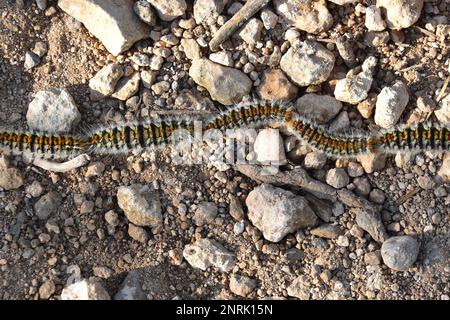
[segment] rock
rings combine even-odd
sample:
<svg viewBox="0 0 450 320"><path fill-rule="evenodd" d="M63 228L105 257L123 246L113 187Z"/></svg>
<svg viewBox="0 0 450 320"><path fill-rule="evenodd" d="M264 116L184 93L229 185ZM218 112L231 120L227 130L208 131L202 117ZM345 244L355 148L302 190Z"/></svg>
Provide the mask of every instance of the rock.
<svg viewBox="0 0 450 320"><path fill-rule="evenodd" d="M328 171L326 177L326 183L330 185L337 189L343 188L344 187L349 184L350 181L348 176L345 170L341 168L333 168Z"/></svg>
<svg viewBox="0 0 450 320"><path fill-rule="evenodd" d="M265 29L268 30L275 28L276 25L278 20L278 16L275 13L268 9L263 9L261 12L261 19L263 23Z"/></svg>
<svg viewBox="0 0 450 320"><path fill-rule="evenodd" d="M397 81L395 84L389 87L384 87L378 96L377 99L375 111L374 120L376 124L383 128L390 128L394 126L397 122L405 109L409 101L409 95L407 86L401 81Z"/></svg>
<svg viewBox="0 0 450 320"><path fill-rule="evenodd" d="M89 165L86 172L86 177L100 176L104 171L105 169L105 165L101 162L94 162L90 164Z"/></svg>
<svg viewBox="0 0 450 320"><path fill-rule="evenodd" d="M106 279L110 278L113 274L113 270L110 269L110 268L102 266L94 266L92 269L94 276L104 279Z"/></svg>
<svg viewBox="0 0 450 320"><path fill-rule="evenodd" d="M34 47L32 51L34 53L39 57L41 58L47 53L48 49L48 47L46 43L41 41L37 41L39 42L36 42Z"/></svg>
<svg viewBox="0 0 450 320"><path fill-rule="evenodd" d="M50 89L37 92L34 98L29 105L26 117L28 126L32 129L54 133L67 133L79 123L81 116L75 103L72 97L66 89Z"/></svg>
<svg viewBox="0 0 450 320"><path fill-rule="evenodd" d="M342 103L333 97L324 95L310 94L306 94L297 99L295 106L299 114L305 116L306 118L315 120L319 124L324 124L328 122L332 119L339 113L342 108Z"/></svg>
<svg viewBox="0 0 450 320"><path fill-rule="evenodd" d="M366 45L375 48L383 47L383 46L387 45L388 42L390 38L389 32L388 31L378 32L373 31L369 31L365 33L364 41Z"/></svg>
<svg viewBox="0 0 450 320"><path fill-rule="evenodd" d="M328 11L325 0L274 0L273 2L275 9L282 21L299 29L310 33L317 34L328 30L333 25L333 18L330 12Z"/></svg>
<svg viewBox="0 0 450 320"><path fill-rule="evenodd" d="M156 71L161 69L164 62L164 58L161 56L156 56L156 55L151 58L150 69Z"/></svg>
<svg viewBox="0 0 450 320"><path fill-rule="evenodd" d="M387 156L388 155L380 153L376 153L378 154L368 154L357 156L357 161L361 164L364 169L365 173L373 173L374 171L378 171L382 170L385 166Z"/></svg>
<svg viewBox="0 0 450 320"><path fill-rule="evenodd" d="M212 202L201 202L198 206L193 218L194 221L197 226L201 226L213 222L218 213L218 209L216 204Z"/></svg>
<svg viewBox="0 0 450 320"><path fill-rule="evenodd" d="M149 70L144 70L140 72L140 76L141 80L142 83L145 88L150 89L156 80L157 76L157 72Z"/></svg>
<svg viewBox="0 0 450 320"><path fill-rule="evenodd" d="M261 84L255 89L257 93L261 99L274 101L281 102L287 102L293 99L297 96L298 92L298 88L294 85L293 85L282 71L278 69L270 69L265 71L263 75L261 80Z"/></svg>
<svg viewBox="0 0 450 320"><path fill-rule="evenodd" d="M107 212L106 212L104 217L106 222L111 226L115 227L118 226L120 222L118 214L112 210L111 210Z"/></svg>
<svg viewBox="0 0 450 320"><path fill-rule="evenodd" d="M222 65L231 67L234 65L234 61L233 61L231 52L227 51L220 51L218 52L212 53L209 55L209 59L214 62L218 63Z"/></svg>
<svg viewBox="0 0 450 320"><path fill-rule="evenodd" d="M347 167L347 172L350 177L358 177L364 174L364 168L359 164L355 162L349 162L349 163Z"/></svg>
<svg viewBox="0 0 450 320"><path fill-rule="evenodd" d="M369 97L363 101L359 103L358 102L357 108L363 118L368 119L372 116L373 111L375 107L376 101L376 96L374 95L371 96L369 93Z"/></svg>
<svg viewBox="0 0 450 320"><path fill-rule="evenodd" d="M388 238L385 228L381 220L380 214L379 210L377 210L373 207L366 207L364 208L355 208L351 210L356 216L356 222L359 227L370 234L371 237L376 241L382 243Z"/></svg>
<svg viewBox="0 0 450 320"><path fill-rule="evenodd" d="M369 252L364 255L364 263L368 264L369 265L380 265L381 263L381 251L379 250L377 250L373 252Z"/></svg>
<svg viewBox="0 0 450 320"><path fill-rule="evenodd" d="M24 183L23 177L22 176L22 172L18 169L13 167L9 167L4 157L0 158L0 187L6 190L12 190L20 188Z"/></svg>
<svg viewBox="0 0 450 320"><path fill-rule="evenodd" d="M133 239L141 243L147 243L147 242L149 238L147 233L145 229L141 227L135 225L131 223L130 223L128 227L128 235Z"/></svg>
<svg viewBox="0 0 450 320"><path fill-rule="evenodd" d="M342 5L351 4L359 2L358 0L327 0L334 3L338 5Z"/></svg>
<svg viewBox="0 0 450 320"><path fill-rule="evenodd" d="M449 94L441 100L439 109L435 110L434 114L441 124L445 126L450 126L450 94Z"/></svg>
<svg viewBox="0 0 450 320"><path fill-rule="evenodd" d="M40 182L36 180L29 185L25 188L25 193L35 198L40 196L43 193L44 189ZM0 177L2 176L0 173ZM0 166L2 166L1 163ZM1 187L1 182L0 185Z"/></svg>
<svg viewBox="0 0 450 320"><path fill-rule="evenodd" d="M244 211L242 207L242 205L240 201L236 196L232 195L230 197L229 212L232 217L236 220L238 221L242 221L245 217Z"/></svg>
<svg viewBox="0 0 450 320"><path fill-rule="evenodd" d="M417 99L417 108L421 111L425 113L432 113L436 108L436 104L432 98L428 96L419 96Z"/></svg>
<svg viewBox="0 0 450 320"><path fill-rule="evenodd" d="M139 0L137 1L136 1L133 7L134 12L138 15L141 20L150 26L154 26L157 22L157 19L155 14L149 2L145 0Z"/></svg>
<svg viewBox="0 0 450 320"><path fill-rule="evenodd" d="M335 87L334 94L337 100L348 103L352 104L356 104L366 99L373 82L373 72L375 67L377 63L377 59L373 56L369 56L364 62L362 66L362 72L355 75L351 74L345 78L337 82Z"/></svg>
<svg viewBox="0 0 450 320"><path fill-rule="evenodd" d="M424 0L377 0L376 5L384 10L386 17L386 21L389 28L396 30L407 28L413 25L420 17L422 9L424 4Z"/></svg>
<svg viewBox="0 0 450 320"><path fill-rule="evenodd" d="M114 92L116 85L119 80L124 74L124 70L121 64L111 63L103 67L89 82L90 93L93 100L100 100L107 96L110 96Z"/></svg>
<svg viewBox="0 0 450 320"><path fill-rule="evenodd" d="M216 23L217 19L224 9L226 5L229 1L227 0L196 0L193 7L193 11L195 22L200 25L201 24L212 25Z"/></svg>
<svg viewBox="0 0 450 320"><path fill-rule="evenodd" d="M300 86L308 86L312 84L319 84L326 81L334 68L335 58L332 52L327 49L322 45L315 41L310 40L306 40L298 43L295 47L291 47L282 57L280 61L280 67L290 78L293 82Z"/></svg>
<svg viewBox="0 0 450 320"><path fill-rule="evenodd" d="M355 186L354 192L359 195L365 196L369 195L370 192L372 188L370 183L367 177L358 177L353 180L353 183Z"/></svg>
<svg viewBox="0 0 450 320"><path fill-rule="evenodd" d="M292 297L295 297L301 300L309 300L311 292L311 288L310 288L305 284L303 280L305 278L302 276L298 276L287 288L287 294Z"/></svg>
<svg viewBox="0 0 450 320"><path fill-rule="evenodd" d="M39 288L39 298L45 300L47 300L54 294L55 290L55 285L53 281L51 280L46 280Z"/></svg>
<svg viewBox="0 0 450 320"><path fill-rule="evenodd" d="M397 271L405 271L414 264L417 258L419 251L419 243L413 238L409 236L397 236L389 239L385 241L382 245L381 250L381 254L384 264L390 268Z"/></svg>
<svg viewBox="0 0 450 320"><path fill-rule="evenodd" d="M125 101L137 93L139 89L140 77L140 76L139 72L135 72L131 77L124 77L119 80L116 86L115 92L111 95L112 97L120 100Z"/></svg>
<svg viewBox="0 0 450 320"><path fill-rule="evenodd" d="M135 184L128 186L122 186L118 188L117 197L119 207L124 211L129 221L138 226L150 226L154 227L159 226L162 222L162 213L160 200L152 190L146 185Z"/></svg>
<svg viewBox="0 0 450 320"><path fill-rule="evenodd" d="M34 212L39 219L43 220L47 219L50 215L56 212L59 208L62 201L60 194L54 191L50 191L39 199L34 205Z"/></svg>
<svg viewBox="0 0 450 320"><path fill-rule="evenodd" d="M193 39L184 39L184 37L181 41L181 46L183 47L186 57L191 60L201 58L201 53L199 44Z"/></svg>
<svg viewBox="0 0 450 320"><path fill-rule="evenodd" d="M426 175L425 176L421 176L417 178L417 183L419 186L421 188L425 190L430 190L434 188L436 184L430 176Z"/></svg>
<svg viewBox="0 0 450 320"><path fill-rule="evenodd" d="M343 234L339 226L331 224L323 224L318 227L311 230L310 233L315 236L321 237L322 238L335 239L339 237L339 236Z"/></svg>
<svg viewBox="0 0 450 320"><path fill-rule="evenodd" d="M252 81L242 72L236 69L223 66L215 63L205 58L201 58L193 61L188 73L196 83L206 88L210 94L212 99L217 101L222 104L227 105L231 105L239 102L242 100L243 96L248 94L252 87Z"/></svg>
<svg viewBox="0 0 450 320"><path fill-rule="evenodd" d="M27 51L25 55L24 69L29 70L39 65L40 61L40 57L36 54L32 52L28 51Z"/></svg>
<svg viewBox="0 0 450 320"><path fill-rule="evenodd" d="M286 156L284 150L284 145L278 129L273 129L269 128L261 130L255 140L254 145L254 151L257 156L257 161L262 164L267 164L280 165L286 161Z"/></svg>
<svg viewBox="0 0 450 320"><path fill-rule="evenodd" d="M342 111L332 122L329 127L330 132L337 132L342 131L346 132L351 126L349 116L347 111Z"/></svg>
<svg viewBox="0 0 450 320"><path fill-rule="evenodd" d="M239 36L247 43L251 45L255 45L257 41L259 41L260 40L261 32L263 28L263 24L262 21L256 18L251 18L244 26L239 32Z"/></svg>
<svg viewBox="0 0 450 320"><path fill-rule="evenodd" d="M146 67L150 66L151 62L151 61L150 57L146 54L141 53L139 52L135 52L130 58L131 61L138 66L142 67Z"/></svg>
<svg viewBox="0 0 450 320"><path fill-rule="evenodd" d="M42 11L44 11L47 7L47 0L35 0L37 7Z"/></svg>
<svg viewBox="0 0 450 320"><path fill-rule="evenodd" d="M233 268L236 262L236 256L221 245L221 244L214 240L208 239L198 239L195 243L186 245L183 251L183 256L192 267L205 270L211 266L218 268L221 272L228 272Z"/></svg>
<svg viewBox="0 0 450 320"><path fill-rule="evenodd" d="M328 159L326 155L324 153L320 152L310 152L305 156L304 160L304 164L305 168L318 170L323 168L326 163Z"/></svg>
<svg viewBox="0 0 450 320"><path fill-rule="evenodd" d="M279 242L282 238L288 234L296 231L301 228L310 227L316 225L319 220L304 197L298 196L289 191L274 187L268 184L262 184L251 191L247 197L246 202L248 209L248 218L258 229L262 231L264 238L273 242Z"/></svg>
<svg viewBox="0 0 450 320"><path fill-rule="evenodd" d="M170 83L167 81L163 81L156 83L151 86L152 91L157 95L157 96L169 91L170 89Z"/></svg>
<svg viewBox="0 0 450 320"><path fill-rule="evenodd" d="M234 273L230 277L230 284L229 282L230 291L237 295L242 297L246 297L255 289L257 284L255 280L245 276L239 275Z"/></svg>
<svg viewBox="0 0 450 320"><path fill-rule="evenodd" d="M370 31L381 31L385 30L386 26L386 22L384 21L382 17L380 8L374 5L373 5L366 8L365 27Z"/></svg>
<svg viewBox="0 0 450 320"><path fill-rule="evenodd" d="M383 192L379 189L373 189L369 194L369 200L375 203L379 204L383 204L385 200L385 196Z"/></svg>
<svg viewBox="0 0 450 320"><path fill-rule="evenodd" d="M82 23L93 35L99 39L110 53L116 56L122 52L127 50L136 42L147 37L149 33L149 26L143 23L133 11L134 1L130 0L59 0L58 5L62 10Z"/></svg>
<svg viewBox="0 0 450 320"><path fill-rule="evenodd" d="M450 181L450 152L445 152L442 161L442 165L438 172L438 175L445 181Z"/></svg>
<svg viewBox="0 0 450 320"><path fill-rule="evenodd" d="M136 269L130 271L122 283L118 292L114 295L114 300L147 300L146 296L142 289L142 278L143 276L141 270Z"/></svg>
<svg viewBox="0 0 450 320"><path fill-rule="evenodd" d="M339 235L336 241L336 244L341 247L348 247L350 244L348 237L347 237L344 235Z"/></svg>
<svg viewBox="0 0 450 320"><path fill-rule="evenodd" d="M110 297L108 293L98 282L84 279L80 281L76 282L65 287L62 291L61 296L61 300L110 300Z"/></svg>
<svg viewBox="0 0 450 320"><path fill-rule="evenodd" d="M155 9L160 19L164 21L171 21L183 15L187 9L187 5L185 0L147 0Z"/></svg>

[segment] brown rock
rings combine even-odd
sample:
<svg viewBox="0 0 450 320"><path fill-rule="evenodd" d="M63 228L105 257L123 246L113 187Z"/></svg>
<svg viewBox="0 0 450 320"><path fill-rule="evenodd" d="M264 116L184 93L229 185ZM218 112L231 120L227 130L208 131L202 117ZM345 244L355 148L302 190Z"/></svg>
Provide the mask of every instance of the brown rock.
<svg viewBox="0 0 450 320"><path fill-rule="evenodd" d="M295 98L298 92L298 88L294 85L293 85L282 71L278 69L274 69L265 72L262 78L261 84L257 88L257 93L262 99L267 100L287 102Z"/></svg>

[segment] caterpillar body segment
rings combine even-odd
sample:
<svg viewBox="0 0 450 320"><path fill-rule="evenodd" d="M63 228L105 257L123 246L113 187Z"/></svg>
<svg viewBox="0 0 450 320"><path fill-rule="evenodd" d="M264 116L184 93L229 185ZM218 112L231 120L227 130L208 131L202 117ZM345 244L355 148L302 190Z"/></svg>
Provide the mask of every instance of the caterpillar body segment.
<svg viewBox="0 0 450 320"><path fill-rule="evenodd" d="M48 159L62 159L74 157L84 152L88 147L88 140L79 136L66 134L66 135L49 134L47 133L34 131L30 132L7 131L0 131L0 151L9 154L18 155L23 154Z"/></svg>

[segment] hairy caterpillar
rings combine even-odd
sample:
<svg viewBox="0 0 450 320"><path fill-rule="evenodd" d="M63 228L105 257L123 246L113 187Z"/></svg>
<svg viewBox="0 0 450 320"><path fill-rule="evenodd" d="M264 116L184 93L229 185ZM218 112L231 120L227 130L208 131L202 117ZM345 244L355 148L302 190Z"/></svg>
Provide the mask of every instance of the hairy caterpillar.
<svg viewBox="0 0 450 320"><path fill-rule="evenodd" d="M201 127L201 132L216 129L222 131L246 127L258 127L276 125L284 127L298 138L305 141L315 149L325 153L331 158L354 157L363 154L379 152L388 153L395 153L399 151L418 152L425 150L445 151L450 149L450 128L420 124L412 128L399 128L377 132L356 135L334 134L325 127L316 125L312 122L301 117L291 106L269 102L251 102L238 105L209 118ZM85 135L55 135L36 132L26 133L7 131L0 131L0 150L16 154L28 153L38 157L63 159L72 157L81 153L108 154L118 152L127 152L135 149L156 147L169 143L173 133L179 130L184 130L192 136L195 130L195 122L193 118L167 117L161 119L138 123L99 128L93 132Z"/></svg>

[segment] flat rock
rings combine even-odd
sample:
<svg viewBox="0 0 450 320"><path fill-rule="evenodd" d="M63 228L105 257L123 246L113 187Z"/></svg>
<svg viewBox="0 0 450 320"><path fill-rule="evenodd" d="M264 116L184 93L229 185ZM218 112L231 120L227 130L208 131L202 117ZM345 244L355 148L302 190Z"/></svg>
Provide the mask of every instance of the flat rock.
<svg viewBox="0 0 450 320"><path fill-rule="evenodd" d="M420 17L422 9L424 5L424 0L377 0L376 5L381 8L385 11L386 19L387 24L389 28L396 30L407 28L413 25Z"/></svg>
<svg viewBox="0 0 450 320"><path fill-rule="evenodd" d="M124 77L119 80L116 86L115 91L111 96L114 98L124 101L128 99L137 93L139 89L140 80L140 76L139 72L135 72L131 77Z"/></svg>
<svg viewBox="0 0 450 320"><path fill-rule="evenodd" d="M135 42L148 37L150 31L149 26L140 20L133 10L134 0L59 0L58 5L62 10L79 21L96 37L102 42L105 47L111 54L118 55L122 52L129 49Z"/></svg>
<svg viewBox="0 0 450 320"><path fill-rule="evenodd" d="M229 1L230 0L196 0L193 7L193 11L195 22L198 24L204 24L211 25L216 23L218 17L222 12Z"/></svg>
<svg viewBox="0 0 450 320"><path fill-rule="evenodd" d="M230 286L230 291L239 296L244 297L248 296L256 287L257 283L256 280L248 277L233 273L230 277L229 288Z"/></svg>
<svg viewBox="0 0 450 320"><path fill-rule="evenodd" d="M241 38L247 43L251 45L255 45L257 41L259 41L260 40L261 32L263 29L263 22L260 20L256 18L252 18L246 23L238 33Z"/></svg>
<svg viewBox="0 0 450 320"><path fill-rule="evenodd" d="M206 88L210 94L212 99L217 101L222 104L227 105L231 105L240 102L244 96L248 94L252 87L252 81L242 72L236 69L217 64L205 58L201 58L193 61L189 71L189 75L197 84Z"/></svg>
<svg viewBox="0 0 450 320"><path fill-rule="evenodd" d="M327 8L325 0L274 0L273 2L275 9L282 21L299 29L310 33L317 34L327 30L333 25L333 17Z"/></svg>
<svg viewBox="0 0 450 320"><path fill-rule="evenodd" d="M407 86L401 81L396 81L393 85L388 87L384 87L378 96L377 99L375 111L374 120L376 124L383 128L390 128L394 126L400 118L407 105L409 101L409 94Z"/></svg>
<svg viewBox="0 0 450 320"><path fill-rule="evenodd" d="M357 156L357 161L361 164L364 169L365 173L372 173L384 169L386 163L387 155L382 153L379 153L375 154L366 154Z"/></svg>
<svg viewBox="0 0 450 320"><path fill-rule="evenodd" d="M324 224L317 227L315 228L310 231L311 234L319 237L331 239L335 239L342 235L343 233L339 226L331 224Z"/></svg>
<svg viewBox="0 0 450 320"><path fill-rule="evenodd" d="M419 243L413 238L409 236L398 236L390 238L383 243L381 249L381 254L384 264L390 268L397 271L406 271L413 265L417 258L419 251Z"/></svg>
<svg viewBox="0 0 450 320"><path fill-rule="evenodd" d="M75 103L75 102L69 92L65 89L58 89L54 88L37 92L34 98L29 105L26 117L28 126L32 129L48 132L57 133L67 133L79 123L81 116Z"/></svg>
<svg viewBox="0 0 450 320"><path fill-rule="evenodd" d="M183 251L183 256L192 267L205 270L211 266L218 268L221 272L228 272L233 268L236 262L236 256L230 252L217 241L210 239L198 239L195 243L186 245Z"/></svg>
<svg viewBox="0 0 450 320"><path fill-rule="evenodd" d="M305 116L306 118L315 120L319 124L323 124L327 123L337 115L341 110L343 106L341 102L331 96L324 95L312 94L306 94L300 97L295 103L295 107L299 114Z"/></svg>
<svg viewBox="0 0 450 320"><path fill-rule="evenodd" d="M212 202L200 202L193 218L194 221L197 226L201 226L213 222L218 213L218 208L216 204Z"/></svg>
<svg viewBox="0 0 450 320"><path fill-rule="evenodd" d="M248 208L248 218L258 229L262 231L264 238L273 242L278 242L288 234L296 231L301 228L310 227L316 225L319 220L313 211L309 206L308 202L304 197L298 196L291 192L283 189L274 187L268 184L262 184L251 191L246 200L246 204Z"/></svg>
<svg viewBox="0 0 450 320"><path fill-rule="evenodd" d="M333 168L328 171L326 177L326 183L337 189L343 188L344 187L349 184L349 178L346 172L343 168Z"/></svg>
<svg viewBox="0 0 450 320"><path fill-rule="evenodd" d="M285 163L286 158L283 141L280 134L278 129L269 128L261 130L255 140L254 145L254 151L257 156L257 161L262 164L268 164L279 165Z"/></svg>
<svg viewBox="0 0 450 320"><path fill-rule="evenodd" d="M162 213L160 199L147 185L135 184L128 186L122 186L118 188L117 197L119 207L124 211L129 221L138 226L150 226L154 227L159 226L162 222Z"/></svg>
<svg viewBox="0 0 450 320"><path fill-rule="evenodd" d="M289 77L293 82L300 86L308 86L312 84L319 84L326 81L330 75L334 67L335 59L333 53L317 42L310 40L305 40L288 49L288 50L282 57L280 61L280 67Z"/></svg>
<svg viewBox="0 0 450 320"><path fill-rule="evenodd" d="M161 20L166 21L171 21L183 15L187 9L187 5L185 0L148 0L156 10L157 14Z"/></svg>
<svg viewBox="0 0 450 320"><path fill-rule="evenodd" d="M54 191L51 191L41 197L34 205L34 212L39 219L43 220L47 219L50 215L56 212L60 205L62 201L60 194Z"/></svg>

